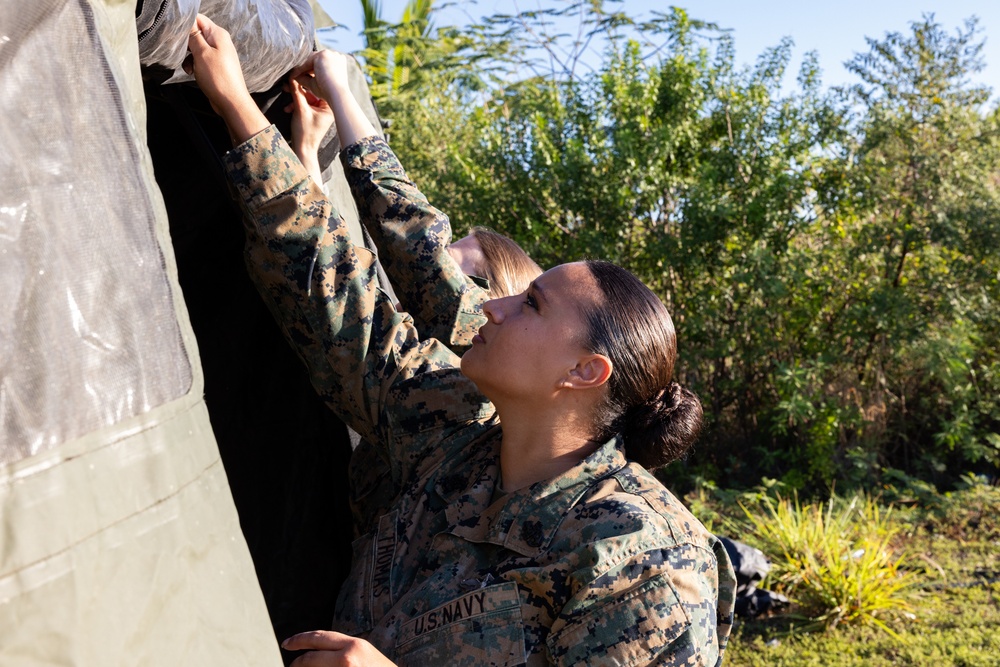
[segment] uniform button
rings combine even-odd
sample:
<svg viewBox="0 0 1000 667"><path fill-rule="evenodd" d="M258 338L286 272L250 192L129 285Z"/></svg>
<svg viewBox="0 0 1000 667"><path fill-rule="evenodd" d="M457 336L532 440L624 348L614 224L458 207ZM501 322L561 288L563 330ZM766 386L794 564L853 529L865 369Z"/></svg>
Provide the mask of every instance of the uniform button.
<svg viewBox="0 0 1000 667"><path fill-rule="evenodd" d="M543 534L541 522L537 521L527 520L522 524L522 534L526 544L531 547L535 548L539 547L542 543Z"/></svg>

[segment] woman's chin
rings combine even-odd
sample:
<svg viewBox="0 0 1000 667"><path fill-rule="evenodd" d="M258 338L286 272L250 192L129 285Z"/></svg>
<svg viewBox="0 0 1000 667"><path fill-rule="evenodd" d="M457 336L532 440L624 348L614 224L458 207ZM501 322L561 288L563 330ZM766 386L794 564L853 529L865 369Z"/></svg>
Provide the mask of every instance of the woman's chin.
<svg viewBox="0 0 1000 667"><path fill-rule="evenodd" d="M477 377L476 370L476 365L475 361L469 359L470 353L473 350L469 349L460 359L460 370L464 376L475 382Z"/></svg>
<svg viewBox="0 0 1000 667"><path fill-rule="evenodd" d="M460 370L463 375L474 383L481 394L492 400L489 394L487 383L482 382L482 375L479 371L481 370L480 366L475 359L469 359L471 349L461 357Z"/></svg>

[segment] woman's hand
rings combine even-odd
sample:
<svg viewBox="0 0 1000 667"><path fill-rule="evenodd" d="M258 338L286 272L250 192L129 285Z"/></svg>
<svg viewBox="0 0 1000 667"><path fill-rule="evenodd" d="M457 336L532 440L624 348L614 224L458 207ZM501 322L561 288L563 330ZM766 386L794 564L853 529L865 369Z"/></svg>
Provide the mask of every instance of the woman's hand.
<svg viewBox="0 0 1000 667"><path fill-rule="evenodd" d="M322 178L317 155L322 142L334 121L333 112L327 102L316 96L292 78L287 86L292 96L292 101L284 110L292 113L291 134L291 146L316 183L322 185Z"/></svg>
<svg viewBox="0 0 1000 667"><path fill-rule="evenodd" d="M308 89L315 95L332 104L338 96L350 95L348 75L348 56L338 52L327 50L321 50L312 54L304 63L293 69L290 73L290 79L295 80Z"/></svg>
<svg viewBox="0 0 1000 667"><path fill-rule="evenodd" d="M247 90L237 52L228 32L213 22L206 15L198 14L195 24L189 37L189 49L191 53L191 73L216 112L224 119L236 143L241 143L267 127L269 123L260 111Z"/></svg>
<svg viewBox="0 0 1000 667"><path fill-rule="evenodd" d="M291 667L390 667L394 665L371 644L365 640L332 631L315 631L297 634L282 642L282 648L290 651L305 650L312 651L299 657L292 663Z"/></svg>
<svg viewBox="0 0 1000 667"><path fill-rule="evenodd" d="M312 54L303 64L293 69L289 75L291 82L296 82L327 102L333 111L342 148L346 148L366 137L377 135L376 131L362 110L350 89L348 76L350 56L330 50L323 50Z"/></svg>

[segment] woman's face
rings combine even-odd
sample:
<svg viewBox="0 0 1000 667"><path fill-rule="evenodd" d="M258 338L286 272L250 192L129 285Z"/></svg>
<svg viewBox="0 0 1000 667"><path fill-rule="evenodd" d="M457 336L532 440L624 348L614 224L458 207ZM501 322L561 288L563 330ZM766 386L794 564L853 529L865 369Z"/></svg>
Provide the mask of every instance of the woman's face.
<svg viewBox="0 0 1000 667"><path fill-rule="evenodd" d="M474 234L470 234L450 244L447 248L448 252L459 265L464 274L483 277L483 268L485 264L485 256L477 239Z"/></svg>
<svg viewBox="0 0 1000 667"><path fill-rule="evenodd" d="M594 304L598 288L589 268L583 262L557 266L537 277L525 293L489 301L482 307L488 321L480 329L470 349L463 355L461 368L464 374L475 382L482 393L495 402L505 397L541 401L554 395L560 382L589 352L583 345L588 327L582 312Z"/></svg>

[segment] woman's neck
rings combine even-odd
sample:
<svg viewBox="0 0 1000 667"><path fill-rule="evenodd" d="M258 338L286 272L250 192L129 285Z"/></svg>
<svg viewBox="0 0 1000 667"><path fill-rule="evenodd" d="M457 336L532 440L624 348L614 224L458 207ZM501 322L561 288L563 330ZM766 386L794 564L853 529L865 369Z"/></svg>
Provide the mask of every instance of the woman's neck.
<svg viewBox="0 0 1000 667"><path fill-rule="evenodd" d="M519 490L537 482L553 478L569 470L596 450L600 444L588 438L587 429L582 428L573 414L558 413L548 415L534 415L530 418L521 418L500 412L502 435L500 458L501 473L505 491L509 492Z"/></svg>

